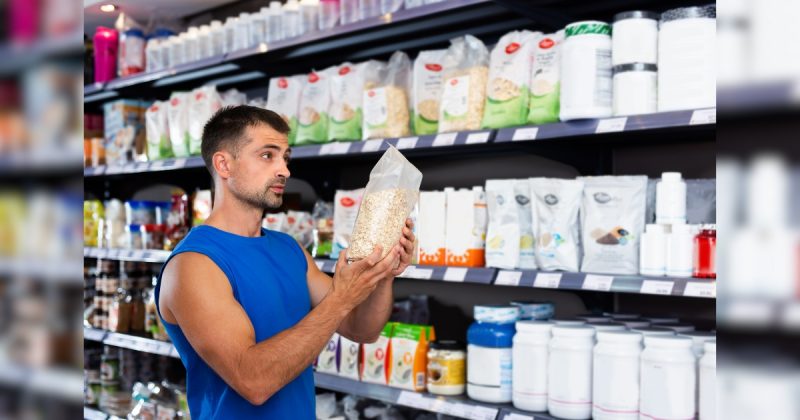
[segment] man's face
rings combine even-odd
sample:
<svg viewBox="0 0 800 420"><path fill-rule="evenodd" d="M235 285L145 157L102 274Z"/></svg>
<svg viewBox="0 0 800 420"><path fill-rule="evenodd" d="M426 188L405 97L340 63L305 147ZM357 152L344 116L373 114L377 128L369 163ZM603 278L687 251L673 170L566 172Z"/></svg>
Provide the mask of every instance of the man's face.
<svg viewBox="0 0 800 420"><path fill-rule="evenodd" d="M254 207L262 209L273 209L281 206L285 185L290 173L287 167L291 151L288 144L287 136L276 131L264 123L254 127L248 127L245 132L245 139L240 147L239 152L230 165L230 175L227 180L227 184L230 191L236 198Z"/></svg>

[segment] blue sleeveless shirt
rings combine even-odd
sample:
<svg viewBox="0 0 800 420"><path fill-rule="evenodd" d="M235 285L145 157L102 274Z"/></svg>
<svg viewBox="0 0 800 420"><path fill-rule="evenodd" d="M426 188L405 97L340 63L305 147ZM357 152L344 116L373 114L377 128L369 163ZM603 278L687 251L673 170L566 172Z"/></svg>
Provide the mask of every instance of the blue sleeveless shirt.
<svg viewBox="0 0 800 420"><path fill-rule="evenodd" d="M206 225L194 227L174 250L164 266L176 255L186 252L193 252L205 255L219 267L229 280L235 299L240 303L253 325L257 344L295 325L310 312L311 305L307 279L307 260L299 245L292 237L279 232L262 230L262 236L252 238L234 234ZM290 419L298 420L315 418L315 400L313 372L310 366L260 406L253 405L241 396L210 368L191 346L178 325L168 323L161 317L162 321L187 371L187 396L191 417L198 420L213 419ZM160 274L154 295L158 306L161 279ZM194 310L204 310L200 306Z"/></svg>

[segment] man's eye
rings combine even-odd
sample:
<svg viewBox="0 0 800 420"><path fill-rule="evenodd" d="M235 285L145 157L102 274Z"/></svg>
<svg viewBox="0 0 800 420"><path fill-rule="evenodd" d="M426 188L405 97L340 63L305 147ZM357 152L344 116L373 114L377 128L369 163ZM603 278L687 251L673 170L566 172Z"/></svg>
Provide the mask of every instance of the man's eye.
<svg viewBox="0 0 800 420"><path fill-rule="evenodd" d="M262 154L262 157L268 159L272 159L272 153L267 152L267 153Z"/></svg>

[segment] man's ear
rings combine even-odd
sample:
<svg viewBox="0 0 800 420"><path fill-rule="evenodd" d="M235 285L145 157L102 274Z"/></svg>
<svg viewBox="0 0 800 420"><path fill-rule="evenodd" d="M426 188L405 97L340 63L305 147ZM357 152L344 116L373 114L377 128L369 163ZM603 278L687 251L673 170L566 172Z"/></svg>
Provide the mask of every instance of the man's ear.
<svg viewBox="0 0 800 420"><path fill-rule="evenodd" d="M212 161L215 172L219 175L221 179L226 179L230 176L232 167L233 159L232 155L230 153L223 151L217 151L212 157Z"/></svg>

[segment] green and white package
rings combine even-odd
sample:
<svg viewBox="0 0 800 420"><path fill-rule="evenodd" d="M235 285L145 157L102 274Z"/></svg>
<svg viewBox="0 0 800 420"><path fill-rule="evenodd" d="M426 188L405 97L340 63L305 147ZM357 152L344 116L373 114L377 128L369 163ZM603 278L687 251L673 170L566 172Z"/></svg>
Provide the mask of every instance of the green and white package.
<svg viewBox="0 0 800 420"><path fill-rule="evenodd" d="M530 82L533 54L537 39L541 34L537 32L524 31L513 31L503 36L491 52L489 74L485 107L482 124L483 128L500 128L523 125L526 123L529 108Z"/></svg>
<svg viewBox="0 0 800 420"><path fill-rule="evenodd" d="M189 101L189 111L188 115L189 121L188 129L189 133L189 153L192 155L200 155L203 130L205 125L208 121L223 105L219 94L214 86L203 86L192 91Z"/></svg>
<svg viewBox="0 0 800 420"><path fill-rule="evenodd" d="M564 30L556 33L545 35L538 39L535 44L530 87L531 94L530 99L530 108L527 120L528 124L544 124L558 121L560 110L560 77L561 47L564 40Z"/></svg>
<svg viewBox="0 0 800 420"><path fill-rule="evenodd" d="M365 82L364 73L367 63L354 64L347 62L329 69L331 94L330 117L328 131L328 138L332 140L349 141L362 140L362 108L363 94Z"/></svg>
<svg viewBox="0 0 800 420"><path fill-rule="evenodd" d="M330 79L329 75L330 69L320 71L313 71L309 74L303 87L299 102L298 113L298 125L296 141L298 145L317 143L324 143L328 141L329 109L331 101Z"/></svg>
<svg viewBox="0 0 800 420"><path fill-rule="evenodd" d="M173 153L168 126L168 117L167 102L156 101L147 109L145 113L147 148L147 154L148 160L155 160L169 158L173 157Z"/></svg>
<svg viewBox="0 0 800 420"><path fill-rule="evenodd" d="M439 109L443 85L444 67L444 57L448 50L433 50L429 51L421 51L414 62L412 98L413 102L413 128L416 135L436 134L438 130Z"/></svg>
<svg viewBox="0 0 800 420"><path fill-rule="evenodd" d="M177 157L187 157L190 155L189 148L189 139L188 120L190 92L172 92L168 107L168 117L169 135L172 147L173 154Z"/></svg>
<svg viewBox="0 0 800 420"><path fill-rule="evenodd" d="M287 77L274 77L270 79L267 99L266 108L280 115L286 121L290 128L290 132L288 136L290 146L295 143L297 131L297 115L300 97L306 76L302 75Z"/></svg>

